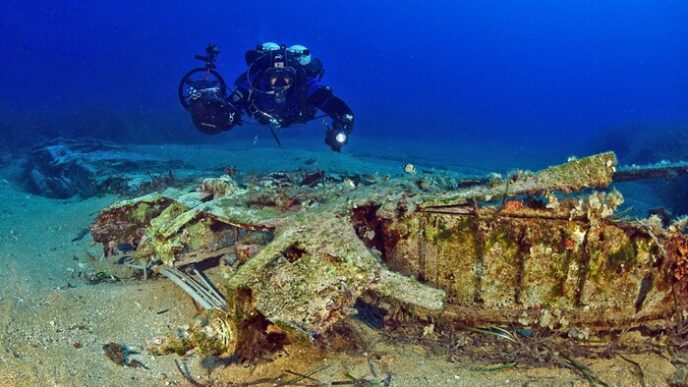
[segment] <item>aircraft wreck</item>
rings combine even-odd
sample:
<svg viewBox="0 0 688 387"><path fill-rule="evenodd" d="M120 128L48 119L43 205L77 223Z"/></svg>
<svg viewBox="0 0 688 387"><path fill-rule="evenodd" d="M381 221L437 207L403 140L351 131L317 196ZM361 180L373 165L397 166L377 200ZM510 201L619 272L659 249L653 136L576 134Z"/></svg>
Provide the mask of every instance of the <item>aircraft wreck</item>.
<svg viewBox="0 0 688 387"><path fill-rule="evenodd" d="M480 179L460 179L437 175L409 175L402 177L335 175L297 171L236 178L228 176L207 179L185 189L171 189L115 203L101 212L90 231L109 256L120 254L119 245L131 246L129 265L171 278L209 312L188 327L152 344L153 353L183 353L194 346L208 353L250 356L256 346L274 350L289 341L326 342L329 333L356 313L356 305L371 305L383 311L385 324L396 325L411 321L433 321L465 327L506 324L554 329L577 327L600 329L670 325L686 311L688 245L685 230L688 219L627 219L616 212L624 197L612 186L612 182L666 177L687 172L684 163L618 169L612 152L574 160L536 172L516 171L505 177L495 175ZM192 266L200 261L220 265L224 280L214 283Z"/></svg>

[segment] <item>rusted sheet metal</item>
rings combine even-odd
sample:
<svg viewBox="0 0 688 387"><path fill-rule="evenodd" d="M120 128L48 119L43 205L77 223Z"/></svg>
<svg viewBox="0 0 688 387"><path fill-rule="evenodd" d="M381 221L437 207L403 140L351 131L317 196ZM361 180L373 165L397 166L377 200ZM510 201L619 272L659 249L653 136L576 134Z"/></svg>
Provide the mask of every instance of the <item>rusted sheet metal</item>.
<svg viewBox="0 0 688 387"><path fill-rule="evenodd" d="M568 326L613 327L636 326L669 318L685 306L684 278L677 274L684 269L687 249L677 247L686 245L686 237L676 227L668 229L652 228L641 222L619 222L606 218L593 222L583 217L569 218L548 209L534 210L523 205L512 205L513 209L482 208L478 211L465 207L445 208L442 213L418 212L400 219L386 222L384 226L385 262L390 269L418 278L422 282L445 290L447 294L444 316L465 324L506 323L537 324L551 328Z"/></svg>

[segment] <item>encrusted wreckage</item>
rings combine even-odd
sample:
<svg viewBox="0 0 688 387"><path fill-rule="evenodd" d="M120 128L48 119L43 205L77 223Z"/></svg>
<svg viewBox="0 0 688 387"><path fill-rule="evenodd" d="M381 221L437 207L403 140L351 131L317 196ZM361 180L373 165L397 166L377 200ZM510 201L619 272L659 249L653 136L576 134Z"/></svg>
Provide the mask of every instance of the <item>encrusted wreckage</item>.
<svg viewBox="0 0 688 387"><path fill-rule="evenodd" d="M68 198L75 195L85 198L110 193L129 195L133 193L150 192L180 181L198 177L200 172L179 161L165 159L121 146L94 140L65 140L61 139L48 142L35 147L28 153L28 160L25 166L24 175L28 190L39 195L56 198Z"/></svg>
<svg viewBox="0 0 688 387"><path fill-rule="evenodd" d="M688 240L683 232L688 220L681 218L667 226L656 216L641 220L627 220L613 213L623 201L620 193L610 186L612 182L665 176L687 171L684 164L616 170L616 157L612 152L570 161L535 173L518 171L505 178L497 176L472 181L430 174L392 178L371 176L330 176L321 172L310 174L300 171L248 177L238 183L228 176L203 181L202 185L186 190L170 189L131 200L120 201L105 209L92 226L93 239L103 244L106 254L114 254L122 243L133 247L132 260L146 268L153 267L185 288L212 315L185 331L155 344L156 352L183 352L193 345L214 353L251 353L245 347L288 340L324 340L335 325L356 313L356 301L384 310L385 323L393 325L412 319L440 321L469 327L505 323L556 329L580 327L595 329L666 325L685 311L688 267ZM224 299L203 274L198 281L176 269L218 257L225 265Z"/></svg>

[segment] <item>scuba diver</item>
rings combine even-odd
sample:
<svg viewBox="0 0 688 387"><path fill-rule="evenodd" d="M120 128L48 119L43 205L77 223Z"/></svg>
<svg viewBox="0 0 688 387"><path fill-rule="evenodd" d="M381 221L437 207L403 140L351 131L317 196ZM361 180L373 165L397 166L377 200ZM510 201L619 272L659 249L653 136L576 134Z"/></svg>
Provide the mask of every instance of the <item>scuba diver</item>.
<svg viewBox="0 0 688 387"><path fill-rule="evenodd" d="M353 112L343 100L335 96L330 88L321 83L324 71L321 61L312 57L309 49L300 45L286 46L268 42L257 46L255 50L248 50L244 56L248 69L234 81L234 90L227 94L227 85L216 69L215 61L220 51L217 45L211 44L206 48L206 56L196 55L196 59L204 61L205 67L193 69L185 75L179 85L178 94L182 106L190 112L194 125L204 134L217 134L242 124L244 114L261 124L269 127L276 142L281 145L277 134L278 130L294 124L303 123L322 117L315 117L318 109L332 119L332 126L325 125L325 142L334 151L339 152L346 143L353 128L354 119Z"/></svg>

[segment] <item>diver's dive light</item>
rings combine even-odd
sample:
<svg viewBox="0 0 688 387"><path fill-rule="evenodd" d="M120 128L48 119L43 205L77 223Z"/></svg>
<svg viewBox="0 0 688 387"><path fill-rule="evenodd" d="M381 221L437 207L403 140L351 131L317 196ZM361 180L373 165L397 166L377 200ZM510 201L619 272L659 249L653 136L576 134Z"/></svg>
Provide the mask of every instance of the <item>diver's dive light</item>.
<svg viewBox="0 0 688 387"><path fill-rule="evenodd" d="M338 133L335 138L337 142L342 143L344 143L345 142L347 138L346 134L342 133Z"/></svg>

